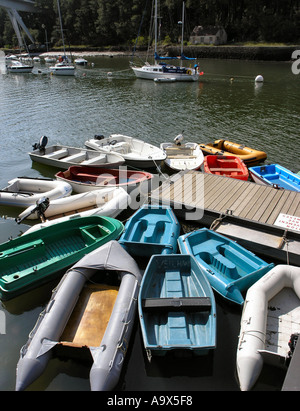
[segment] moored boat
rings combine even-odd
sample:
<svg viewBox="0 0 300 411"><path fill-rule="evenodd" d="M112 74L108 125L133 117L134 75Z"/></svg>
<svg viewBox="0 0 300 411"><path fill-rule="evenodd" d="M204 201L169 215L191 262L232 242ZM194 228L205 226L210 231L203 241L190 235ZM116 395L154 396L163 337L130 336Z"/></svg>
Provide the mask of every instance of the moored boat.
<svg viewBox="0 0 300 411"><path fill-rule="evenodd" d="M60 272L73 264L89 252L109 241L118 238L123 230L123 224L119 221L109 217L99 216L91 216L81 218L73 219L46 227L41 230L30 233L13 239L13 240L0 244L0 299L5 300L10 299L57 277Z"/></svg>
<svg viewBox="0 0 300 411"><path fill-rule="evenodd" d="M166 158L164 161L167 166L171 169L175 171L188 170L197 170L203 165L204 157L199 145L200 144L190 142L184 143L181 142L183 138L181 134L174 138L174 143L162 143L160 146L162 150L166 153Z"/></svg>
<svg viewBox="0 0 300 411"><path fill-rule="evenodd" d="M265 152L257 150L247 147L244 145L220 139L221 140L215 140L214 142L205 144L201 143L200 146L201 149L205 155L211 155L228 156L233 155L239 157L247 166L251 166L256 165L262 162L267 158L267 154Z"/></svg>
<svg viewBox="0 0 300 411"><path fill-rule="evenodd" d="M104 168L117 167L124 163L124 158L119 154L99 152L92 150L88 150L84 148L80 148L61 145L55 145L42 148L35 148L29 155L32 161L62 169L67 169L74 165L79 165Z"/></svg>
<svg viewBox="0 0 300 411"><path fill-rule="evenodd" d="M11 60L11 63L7 65L7 71L11 73L31 73L33 69L33 65L24 64L22 61L16 60Z"/></svg>
<svg viewBox="0 0 300 411"><path fill-rule="evenodd" d="M153 176L150 172L127 170L126 166L118 169L109 169L92 167L72 166L67 170L56 173L55 177L59 180L67 182L72 186L74 192L81 193L94 190L104 189L110 187L117 187L124 188L129 193L142 184L145 185L150 186L150 182ZM144 190L148 192L150 190Z"/></svg>
<svg viewBox="0 0 300 411"><path fill-rule="evenodd" d="M50 200L45 197L34 205L30 206L21 213L16 220L19 223L26 219L32 220L41 218L43 223L34 225L32 229L40 228L54 223L55 222L65 221L70 218L74 218L74 215L86 216L93 215L102 215L114 218L130 205L130 198L123 188L107 188L100 190L77 194L64 198L56 200ZM30 228L26 233L31 230Z"/></svg>
<svg viewBox="0 0 300 411"><path fill-rule="evenodd" d="M158 34L158 5L157 0L155 0L154 11L154 35L155 39L154 54L154 64L150 64L147 60L141 68L136 65L132 65L132 69L137 78L149 80L153 80L157 82L162 81L166 82L167 81L198 81L203 72L199 73L199 67L197 63L192 67L186 67L182 64L186 61L194 61L197 59L186 57L183 52L185 13L185 4L183 1L182 14L182 21L179 23L182 25L181 42L181 57L173 57L169 56L163 57L158 54L157 44ZM180 60L180 66L167 63L171 60Z"/></svg>
<svg viewBox="0 0 300 411"><path fill-rule="evenodd" d="M66 182L51 179L41 178L19 177L8 182L8 185L0 190L0 205L6 205L22 207L27 207L36 203L40 198L45 196L50 199L58 199L70 196L72 192L72 188L70 184Z"/></svg>
<svg viewBox="0 0 300 411"><path fill-rule="evenodd" d="M276 188L290 190L300 192L300 176L285 168L278 164L268 164L270 165L257 166L249 168L250 175L254 182L265 185L270 185Z"/></svg>
<svg viewBox="0 0 300 411"><path fill-rule="evenodd" d="M113 134L106 138L102 136L97 136L93 139L87 140L85 144L87 148L106 153L114 153L120 155L125 159L126 165L142 169L149 168L154 168L161 165L159 164L166 158L166 154L159 148L142 140L133 137L120 134Z"/></svg>
<svg viewBox="0 0 300 411"><path fill-rule="evenodd" d="M22 347L17 367L16 391L24 390L43 373L52 355L54 346L65 347L82 351L89 349L93 362L90 372L90 380L91 390L96 391L112 390L117 383L121 372L133 327L137 308L137 299L141 278L140 270L135 262L116 241L111 241L84 257L67 272L53 293L48 305L41 315L30 335L28 342Z"/></svg>
<svg viewBox="0 0 300 411"><path fill-rule="evenodd" d="M209 174L220 175L237 179L247 181L249 176L249 172L247 167L243 161L239 157L235 156L206 155L204 159L204 171Z"/></svg>
<svg viewBox="0 0 300 411"><path fill-rule="evenodd" d="M53 66L49 67L50 72L52 75L59 76L74 76L75 74L75 66L71 64L66 61L62 61L57 63Z"/></svg>
<svg viewBox="0 0 300 411"><path fill-rule="evenodd" d="M197 263L193 256L187 255L169 254L171 255L155 255L151 257L142 279L141 288L138 299L138 306L140 322L144 345L149 361L152 355L163 355L172 350L189 350L198 355L203 355L216 347L216 307L213 292L203 270Z"/></svg>
<svg viewBox="0 0 300 411"><path fill-rule="evenodd" d="M300 267L288 265L277 265L262 278L249 288L246 297L242 315L237 352L237 372L241 391L250 390L254 385L258 379L263 368L264 363L286 368L289 357L289 342L294 334L299 335L300 312Z"/></svg>
<svg viewBox="0 0 300 411"><path fill-rule="evenodd" d="M132 255L137 256L144 256L149 257L155 254L166 254L175 253L177 249L177 241L180 231L180 225L172 209L168 206L156 205L152 205L144 204L139 210L135 212L125 224L124 232L119 240L120 244Z"/></svg>
<svg viewBox="0 0 300 411"><path fill-rule="evenodd" d="M180 236L178 240L179 249L182 254L189 254L194 256L200 266L204 269L212 288L226 299L240 305L244 303L243 293L253 284L271 269L275 264L268 264L264 261L232 240L209 229L203 228Z"/></svg>

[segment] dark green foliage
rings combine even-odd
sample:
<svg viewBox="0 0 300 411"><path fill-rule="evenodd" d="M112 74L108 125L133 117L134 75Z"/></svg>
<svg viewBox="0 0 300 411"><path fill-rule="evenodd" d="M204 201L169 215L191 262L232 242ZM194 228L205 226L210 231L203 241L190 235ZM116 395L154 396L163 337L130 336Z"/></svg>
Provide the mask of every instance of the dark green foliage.
<svg viewBox="0 0 300 411"><path fill-rule="evenodd" d="M300 19L300 1L295 0L186 0L186 41L195 25L222 25L228 33L228 41L255 41L297 43L300 39L299 27ZM133 45L140 28L140 34L144 39L148 39L153 0L60 0L66 44L99 47L123 45L128 46ZM56 0L36 0L37 8L41 9L40 13L30 14L20 13L26 25L31 31L37 43L45 44L45 31L52 46L61 44ZM159 5L160 29L160 39L176 43L180 34L180 26L177 22L181 20L182 0L158 0ZM9 19L4 9L0 9L0 47L7 45L16 45L16 39Z"/></svg>

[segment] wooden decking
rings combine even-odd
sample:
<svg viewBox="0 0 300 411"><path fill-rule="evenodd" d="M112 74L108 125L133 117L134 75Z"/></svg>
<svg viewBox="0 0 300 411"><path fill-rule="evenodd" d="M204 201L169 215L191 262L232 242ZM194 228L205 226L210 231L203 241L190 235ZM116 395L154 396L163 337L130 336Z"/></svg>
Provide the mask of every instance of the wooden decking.
<svg viewBox="0 0 300 411"><path fill-rule="evenodd" d="M278 218L283 214L300 218L300 193L287 190L279 190L269 186L260 185L249 181L245 181L193 171L186 171L173 175L157 189L152 191L150 195L150 202L170 205L178 215L186 220L193 220L212 227L218 232L231 236L240 242L246 244L255 251L263 246L263 252L282 261L300 265L300 231L288 226L278 227Z"/></svg>

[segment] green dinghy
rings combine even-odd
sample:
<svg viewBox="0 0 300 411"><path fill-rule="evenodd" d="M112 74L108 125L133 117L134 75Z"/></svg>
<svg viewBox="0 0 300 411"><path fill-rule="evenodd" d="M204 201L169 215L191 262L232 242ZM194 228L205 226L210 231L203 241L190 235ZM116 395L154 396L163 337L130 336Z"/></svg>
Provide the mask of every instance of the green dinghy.
<svg viewBox="0 0 300 411"><path fill-rule="evenodd" d="M116 240L120 235L124 228L123 224L119 221L113 218L95 215L87 217L73 218L67 221L55 224L27 234L4 243L0 244L0 299L4 300L8 300L27 291L51 280L57 276L64 270L78 261L85 255L111 240Z"/></svg>

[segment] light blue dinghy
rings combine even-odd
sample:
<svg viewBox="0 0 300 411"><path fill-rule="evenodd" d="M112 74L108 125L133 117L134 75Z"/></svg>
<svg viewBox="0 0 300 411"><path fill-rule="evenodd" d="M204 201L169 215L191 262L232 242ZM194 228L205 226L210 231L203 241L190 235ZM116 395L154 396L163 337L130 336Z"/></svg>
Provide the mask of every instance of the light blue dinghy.
<svg viewBox="0 0 300 411"><path fill-rule="evenodd" d="M129 219L125 225L125 230L119 240L120 244L133 256L143 256L150 257L155 254L167 254L176 253L177 249L177 242L180 232L180 225L172 209L168 206L156 205L151 205L145 204Z"/></svg>
<svg viewBox="0 0 300 411"><path fill-rule="evenodd" d="M265 185L270 185L276 188L286 189L294 191L300 192L300 176L285 168L278 164L271 164L267 165L252 167L249 168L250 175L254 182Z"/></svg>
<svg viewBox="0 0 300 411"><path fill-rule="evenodd" d="M203 271L192 255L171 254L169 255L152 255L144 274L138 299L139 316L144 345L150 362L152 355L164 355L171 350L190 350L196 355L204 355L216 347L216 306L213 291Z"/></svg>
<svg viewBox="0 0 300 411"><path fill-rule="evenodd" d="M274 264L268 264L264 261L232 240L226 237L206 228L203 228L180 236L178 240L179 247L181 254L189 254L194 256L199 264L205 271L205 273L213 289L227 299L235 303L242 305L244 301L242 294L246 290L272 268Z"/></svg>
<svg viewBox="0 0 300 411"><path fill-rule="evenodd" d="M43 373L52 355L54 346L66 346L70 349L77 350L89 349L93 359L93 364L90 371L90 383L92 391L112 390L118 382L131 335L137 309L137 300L141 279L141 273L135 261L122 247L118 242L113 240L86 255L67 272L53 293L50 301L45 309L41 314L34 328L30 334L28 342L22 347L17 367L16 386L17 391L24 390Z"/></svg>

